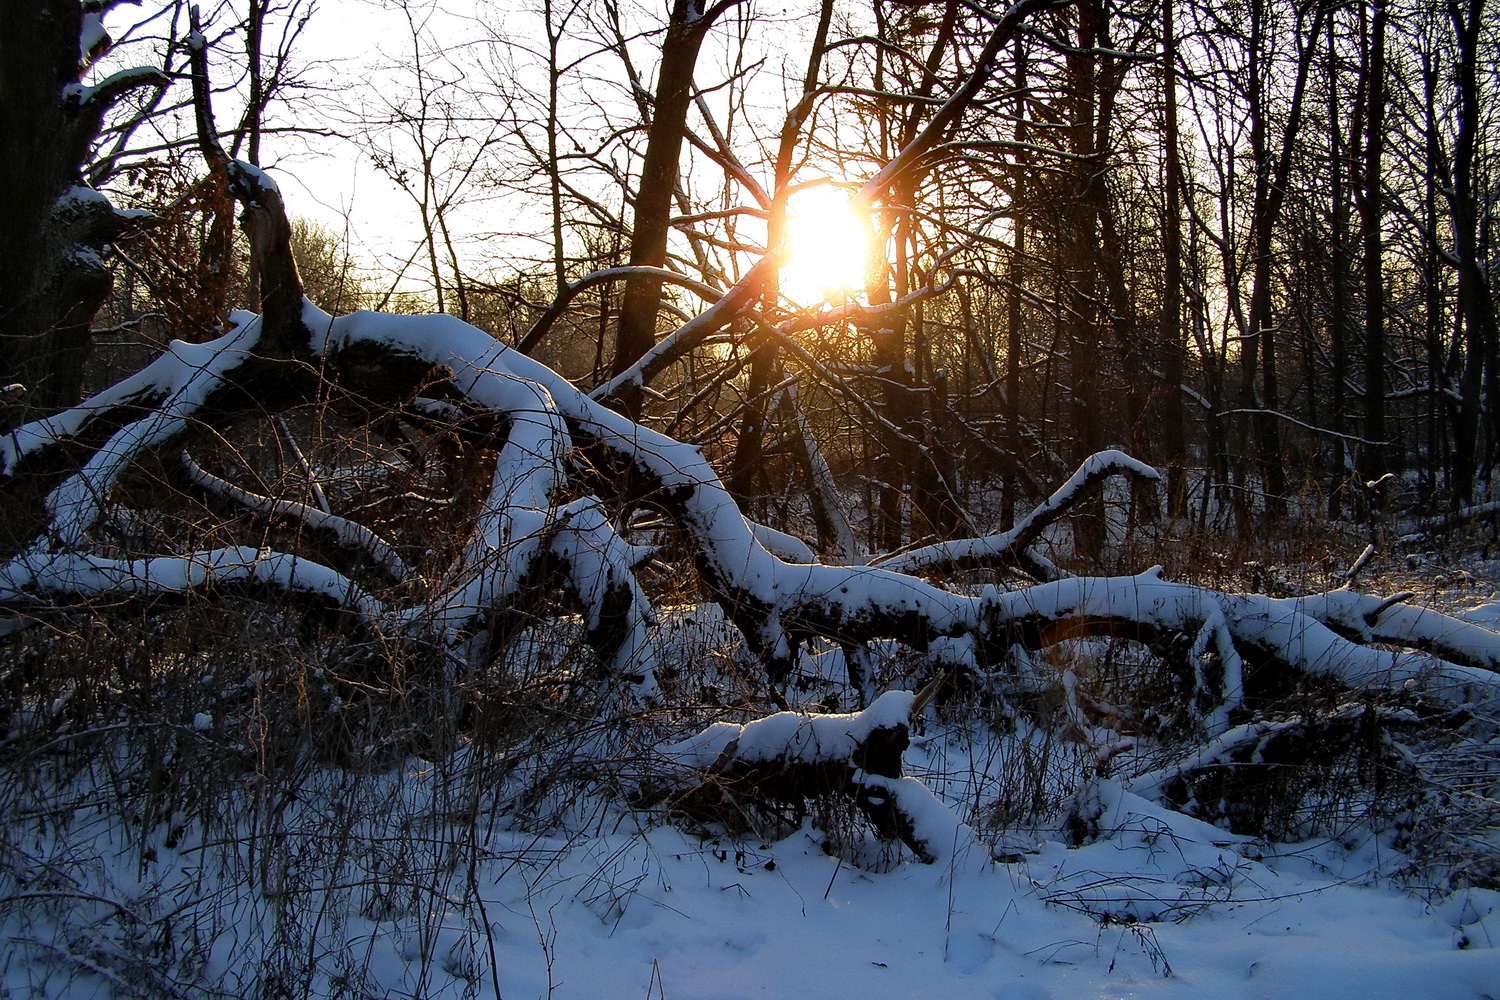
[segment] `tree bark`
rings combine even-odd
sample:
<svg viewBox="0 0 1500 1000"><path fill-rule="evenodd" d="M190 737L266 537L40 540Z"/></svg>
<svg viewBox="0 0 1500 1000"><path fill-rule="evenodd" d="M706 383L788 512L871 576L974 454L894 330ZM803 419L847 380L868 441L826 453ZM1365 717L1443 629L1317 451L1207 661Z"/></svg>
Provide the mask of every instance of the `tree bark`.
<svg viewBox="0 0 1500 1000"><path fill-rule="evenodd" d="M1182 174L1177 97L1177 47L1174 19L1174 0L1163 0L1163 26L1164 174L1166 216L1163 231L1164 278L1160 334L1161 366L1163 374L1159 414L1162 437L1161 454L1167 469L1167 513L1172 519L1186 516L1187 489L1186 484L1187 452L1185 438L1182 385L1186 364L1186 340L1183 326L1181 200Z"/></svg>
<svg viewBox="0 0 1500 1000"><path fill-rule="evenodd" d="M1455 431L1454 494L1459 506L1473 499L1480 450L1480 431L1486 395L1493 407L1496 396L1491 390L1497 378L1497 332L1494 306L1480 260L1478 199L1476 191L1475 164L1480 126L1478 51L1484 0L1450 0L1447 4L1457 46L1458 130L1455 144L1450 204L1455 256L1458 261L1458 306L1464 329L1464 358L1459 419ZM1493 410L1487 416L1494 421Z"/></svg>
<svg viewBox="0 0 1500 1000"><path fill-rule="evenodd" d="M1363 181L1359 201L1363 250L1365 345L1364 436L1367 440L1361 451L1361 477L1367 482L1376 482L1387 472L1388 462L1385 444L1385 360L1384 291L1382 245L1382 157L1384 141L1385 69L1385 39L1388 11L1387 0L1374 0L1374 12L1370 29L1365 70L1366 134Z"/></svg>
<svg viewBox="0 0 1500 1000"><path fill-rule="evenodd" d="M705 0L675 0L665 34L646 149L634 206L634 219L629 264L639 266L665 267L672 198L676 189L681 148L693 90L693 76L700 47L714 19L726 8L725 2L705 10ZM660 281L649 278L635 278L626 283L611 371L616 376L629 369L655 345L657 312L660 302ZM624 413L638 419L643 397L639 386L627 386L617 398Z"/></svg>
<svg viewBox="0 0 1500 1000"><path fill-rule="evenodd" d="M85 88L76 86L85 67L79 53L82 10L76 0L3 0L0 4L0 23L7 25L0 42L0 228L0 377L26 385L30 406L45 410L75 403L81 398L83 367L91 351L91 319L111 289L111 276L101 260L106 246L126 232L133 222L115 211L104 198L83 186L82 170L106 109L127 89L160 77L144 71L111 87Z"/></svg>
<svg viewBox="0 0 1500 1000"><path fill-rule="evenodd" d="M1328 27L1328 106L1331 189L1329 266L1330 300L1329 328L1332 358L1329 428L1339 434L1345 430L1346 388L1348 376L1348 303L1347 299L1349 196L1344 174L1345 145L1342 139L1338 116L1340 101L1338 62L1334 45L1337 22L1331 18ZM1343 487L1349 480L1346 444L1342 437L1332 439L1332 463L1327 509L1329 518L1338 518L1342 511ZM1363 116L1356 112L1351 129L1356 143Z"/></svg>
<svg viewBox="0 0 1500 1000"><path fill-rule="evenodd" d="M1101 251L1099 233L1104 197L1104 150L1098 146L1098 120L1099 102L1098 59L1094 50L1104 32L1106 13L1100 0L1085 0L1077 5L1077 48L1066 56L1070 92L1070 150L1074 156L1071 182L1071 206L1064 223L1063 264L1066 276L1063 325L1069 359L1073 458L1079 461L1100 448L1102 432L1100 408L1103 404L1099 375L1099 266ZM1101 553L1105 538L1101 518L1084 516L1074 521L1074 545L1078 556L1092 561Z"/></svg>

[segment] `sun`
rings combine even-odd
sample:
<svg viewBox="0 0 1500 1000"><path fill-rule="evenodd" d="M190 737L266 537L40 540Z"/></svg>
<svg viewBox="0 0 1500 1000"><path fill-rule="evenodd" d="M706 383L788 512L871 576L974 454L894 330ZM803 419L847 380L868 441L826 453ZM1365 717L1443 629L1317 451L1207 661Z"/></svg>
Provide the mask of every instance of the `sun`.
<svg viewBox="0 0 1500 1000"><path fill-rule="evenodd" d="M869 258L870 236L868 221L850 211L848 195L836 188L820 186L803 189L792 195L788 203L787 235L789 253L780 278L782 293L797 304L812 305L864 287Z"/></svg>

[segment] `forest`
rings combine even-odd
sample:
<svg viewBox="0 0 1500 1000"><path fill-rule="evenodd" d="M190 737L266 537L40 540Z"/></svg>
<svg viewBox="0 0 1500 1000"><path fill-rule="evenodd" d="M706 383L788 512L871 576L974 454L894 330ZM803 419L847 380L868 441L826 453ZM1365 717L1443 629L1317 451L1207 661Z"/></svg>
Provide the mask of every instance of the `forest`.
<svg viewBox="0 0 1500 1000"><path fill-rule="evenodd" d="M0 1L0 931L0 996L212 997L1245 995L1490 997L1500 977L1500 499L1500 15L1479 0L813 0L428 0Z"/></svg>

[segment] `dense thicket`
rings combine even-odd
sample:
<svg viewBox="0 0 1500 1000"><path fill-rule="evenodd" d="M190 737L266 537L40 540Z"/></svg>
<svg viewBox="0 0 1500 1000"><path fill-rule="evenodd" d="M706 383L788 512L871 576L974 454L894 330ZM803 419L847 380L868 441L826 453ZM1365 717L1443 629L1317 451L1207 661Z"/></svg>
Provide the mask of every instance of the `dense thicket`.
<svg viewBox="0 0 1500 1000"><path fill-rule="evenodd" d="M1295 498L1337 517L1484 500L1496 446L1495 197L1497 52L1482 2L1342 5L1143 3L1044 4L967 101L972 113L942 126L869 217L877 247L864 287L822 313L757 279L758 317L798 341L792 348L742 320L722 348L655 375L656 411L682 433L725 455L734 494L755 505L796 483L798 427L811 427L827 462L865 489L874 549L917 535L965 533L998 495L1003 522L1089 453L1115 445L1171 471L1173 515L1234 513L1241 530ZM772 13L733 3L677 6L667 20L608 4L481 5L478 19L444 21L417 4L405 8L409 39L390 41L374 87L347 96L336 123L407 196L419 242L401 264L403 297L424 285L429 305L487 327L584 379L625 371L682 311L733 286L785 231L798 188L828 178L852 192L930 124L982 53L995 13L941 0L929 3L821 4L775 16L776 47L765 42ZM173 302L202 296L173 275L221 273L229 201L164 179L170 146L125 142L140 129L136 105L97 144L105 157L89 175L177 218L189 207L205 232L161 269L150 259L163 238L123 253L133 292L145 276ZM301 79L295 42L306 11L254 3L239 25L223 17L222 59L242 61L245 110L225 137L259 163L263 120ZM169 71L183 62L181 13L135 43ZM630 262L673 270L679 290L662 299L660 277L622 273L569 290L584 275ZM532 323L556 294L576 296L549 334ZM122 301L112 324L164 304ZM272 136L313 124L305 113L271 129ZM628 411L640 411L635 388L619 387Z"/></svg>

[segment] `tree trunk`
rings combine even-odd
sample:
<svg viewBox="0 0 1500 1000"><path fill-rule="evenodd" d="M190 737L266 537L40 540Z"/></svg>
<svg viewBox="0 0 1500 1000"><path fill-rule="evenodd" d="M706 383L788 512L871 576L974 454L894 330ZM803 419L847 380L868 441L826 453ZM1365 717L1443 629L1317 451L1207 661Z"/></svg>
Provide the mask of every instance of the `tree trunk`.
<svg viewBox="0 0 1500 1000"><path fill-rule="evenodd" d="M1101 36L1106 15L1100 0L1087 0L1077 5L1077 49L1067 55L1071 105L1070 123L1071 151L1075 157L1072 178L1072 202L1064 228L1064 256L1067 282L1063 323L1069 357L1073 456L1078 461L1099 449L1102 440L1099 341L1099 262L1101 250L1098 231L1103 197L1103 150L1097 147L1098 86L1095 48ZM1101 518L1087 515L1074 520L1075 551L1079 557L1094 561L1102 550L1105 539Z"/></svg>
<svg viewBox="0 0 1500 1000"><path fill-rule="evenodd" d="M785 239L790 184L794 174L793 159L801 130L812 110L833 9L833 0L823 0L806 71L802 83L802 97L784 119L778 145L772 201L768 223L768 247L773 249ZM760 467L769 401L762 398L765 388L772 384L779 350L776 341L767 339L755 348L751 359L747 409L740 426L735 452L727 484L732 494L743 504L751 496L753 478ZM778 284L774 279L767 284L766 297L773 302L778 296Z"/></svg>
<svg viewBox="0 0 1500 1000"><path fill-rule="evenodd" d="M1329 153L1331 188L1329 267L1330 301L1329 328L1332 358L1329 428L1339 434L1345 430L1346 388L1348 376L1348 304L1347 299L1349 198L1344 176L1345 145L1342 139L1338 115L1340 100L1338 61L1335 47L1336 21L1330 18L1327 83L1328 89ZM1338 519L1342 512L1343 490L1349 479L1346 445L1342 437L1333 437L1331 471L1327 505L1328 517ZM1350 144L1357 143L1363 115L1356 112L1350 130L1355 134Z"/></svg>
<svg viewBox="0 0 1500 1000"><path fill-rule="evenodd" d="M1388 13L1387 0L1375 0L1365 68L1366 134L1363 181L1359 201L1363 253L1365 330L1364 444L1361 451L1360 475L1367 483L1379 480L1387 472L1388 460L1385 445L1385 359L1384 296L1382 245L1382 158L1384 138L1385 70L1385 36Z"/></svg>
<svg viewBox="0 0 1500 1000"><path fill-rule="evenodd" d="M1442 329L1445 310L1442 284L1444 272L1438 240L1439 213L1438 206L1440 167L1443 155L1436 126L1436 91L1439 81L1435 52L1422 52L1423 101L1426 129L1426 147L1423 209L1426 226L1424 241L1425 267L1422 281L1425 303L1424 334L1428 372L1426 457L1422 465L1427 472L1430 495L1437 496L1440 475L1451 490L1453 479L1452 457L1444 447L1444 420L1451 420L1453 409L1451 397L1444 391L1450 382L1442 342Z"/></svg>
<svg viewBox="0 0 1500 1000"><path fill-rule="evenodd" d="M1178 123L1176 58L1177 54L1174 19L1174 0L1163 0L1163 76L1165 158L1164 175L1166 215L1163 232L1164 280L1160 335L1163 379L1159 416L1162 436L1162 457L1167 469L1167 514L1171 519L1186 516L1186 470L1187 462L1182 395L1186 349L1182 302L1183 273L1182 268L1181 197L1182 169Z"/></svg>
<svg viewBox="0 0 1500 1000"><path fill-rule="evenodd" d="M83 94L66 95L64 88L77 83L82 72L79 47L82 12L77 0L2 0L0 22L6 25L0 44L0 228L0 381L24 384L31 407L48 409L74 404L81 398L83 367L91 351L91 320L111 288L111 277L101 258L107 244L123 235L129 223L100 195L82 186L82 168L107 107L129 87L156 79L154 74L139 73L135 82L122 78Z"/></svg>
<svg viewBox="0 0 1500 1000"><path fill-rule="evenodd" d="M1279 429L1274 413L1279 401L1271 295L1274 234L1285 200L1297 136L1300 129L1308 73L1327 7L1316 8L1310 29L1302 30L1299 15L1298 33L1301 47L1290 105L1279 151L1271 150L1267 129L1269 68L1263 65L1265 3L1261 0L1251 3L1252 18L1250 48L1251 149L1256 168L1251 241L1252 287L1249 312L1243 344L1239 407L1252 411L1250 424L1254 431L1254 464L1260 469L1268 514L1275 516L1285 510L1286 483ZM1260 388L1256 391L1257 354L1259 358Z"/></svg>
<svg viewBox="0 0 1500 1000"><path fill-rule="evenodd" d="M693 76L700 47L713 19L703 0L675 0L665 35L646 149L634 205L634 221L629 261L632 266L665 267L672 198L676 189L680 154L693 88ZM629 369L655 345L661 282L648 278L634 278L626 283L611 371L615 376ZM626 387L618 397L624 413L639 418L643 396L638 387Z"/></svg>
<svg viewBox="0 0 1500 1000"><path fill-rule="evenodd" d="M1480 449L1479 440L1484 404L1480 389L1495 379L1497 339L1495 310L1479 257L1479 218L1474 170L1480 123L1478 49L1484 0L1467 0L1467 11L1462 0L1449 0L1448 6L1458 50L1457 80L1459 109L1450 200L1455 255L1458 260L1458 308L1463 322L1465 353L1459 419L1455 432L1455 501L1461 506L1473 498Z"/></svg>

